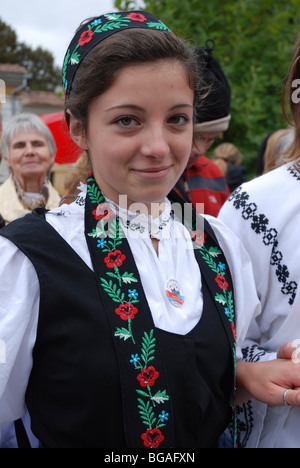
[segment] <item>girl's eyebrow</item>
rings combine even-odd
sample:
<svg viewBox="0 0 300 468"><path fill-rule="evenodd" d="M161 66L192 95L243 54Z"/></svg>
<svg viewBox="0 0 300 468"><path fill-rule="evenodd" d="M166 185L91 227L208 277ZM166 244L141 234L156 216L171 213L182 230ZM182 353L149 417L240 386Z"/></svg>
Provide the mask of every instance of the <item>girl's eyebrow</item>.
<svg viewBox="0 0 300 468"><path fill-rule="evenodd" d="M109 111L121 109L129 109L143 111L145 110L141 107L133 104L121 104L112 107L108 109L106 109L106 112Z"/></svg>
<svg viewBox="0 0 300 468"><path fill-rule="evenodd" d="M120 109L129 109L141 111L144 111L145 109L137 105L133 104L123 104L115 106L114 106L106 110L106 112L108 111ZM173 106L168 110L171 111L181 108L192 108L193 110L193 105L189 104L181 103L183 104L177 104Z"/></svg>

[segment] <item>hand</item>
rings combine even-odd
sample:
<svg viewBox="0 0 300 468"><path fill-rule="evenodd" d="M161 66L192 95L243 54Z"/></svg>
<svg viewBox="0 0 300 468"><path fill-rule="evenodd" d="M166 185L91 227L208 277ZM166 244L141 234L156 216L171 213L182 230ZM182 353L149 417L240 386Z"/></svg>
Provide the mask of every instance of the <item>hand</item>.
<svg viewBox="0 0 300 468"><path fill-rule="evenodd" d="M280 359L292 359L294 354L296 350L296 346L294 346L293 342L288 342L282 345L281 346L277 354L277 358Z"/></svg>
<svg viewBox="0 0 300 468"><path fill-rule="evenodd" d="M237 380L238 384L237 399L239 405L241 402L240 395L244 402L246 397L243 392L248 392L248 400L250 393L250 398L254 398L264 403L275 406L279 406L284 404L283 399L283 393L289 388L286 398L287 404L300 407L300 375L300 364L296 364L290 359L278 359L266 362L241 362L237 363ZM286 355L291 353L291 349L288 345L286 348L280 347L280 355Z"/></svg>

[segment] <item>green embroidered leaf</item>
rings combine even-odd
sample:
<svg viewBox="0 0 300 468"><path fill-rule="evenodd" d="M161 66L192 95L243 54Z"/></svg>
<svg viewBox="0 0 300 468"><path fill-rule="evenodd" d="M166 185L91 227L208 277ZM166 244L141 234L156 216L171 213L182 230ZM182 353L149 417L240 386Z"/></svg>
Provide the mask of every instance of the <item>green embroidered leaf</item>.
<svg viewBox="0 0 300 468"><path fill-rule="evenodd" d="M80 62L80 54L77 52L73 52L71 58L70 62L71 62L72 65L77 64Z"/></svg>
<svg viewBox="0 0 300 468"><path fill-rule="evenodd" d="M104 16L108 19L113 21L116 20L121 20L121 18L122 20L121 15L114 13L110 14L105 14Z"/></svg>
<svg viewBox="0 0 300 468"><path fill-rule="evenodd" d="M117 326L116 333L115 331L114 336L116 336L120 338L120 339L124 339L124 341L125 341L132 336L131 335L129 331L127 329L123 328L118 328Z"/></svg>
<svg viewBox="0 0 300 468"><path fill-rule="evenodd" d="M170 30L167 26L160 22L148 22L147 24L149 28L154 28L162 30L170 31Z"/></svg>
<svg viewBox="0 0 300 468"><path fill-rule="evenodd" d="M133 273L130 273L127 272L123 273L122 277L122 281L126 284L130 284L132 282L138 282L138 281L133 275Z"/></svg>
<svg viewBox="0 0 300 468"><path fill-rule="evenodd" d="M155 395L151 397L151 401L152 400L159 404L164 403L164 402L169 400L169 396L166 394L166 390L161 391L159 390Z"/></svg>
<svg viewBox="0 0 300 468"><path fill-rule="evenodd" d="M98 205L104 202L105 201L103 196L102 196L101 192L98 187L96 183L94 183L94 184L90 186L88 183L87 189L90 199L92 203L97 203Z"/></svg>
<svg viewBox="0 0 300 468"><path fill-rule="evenodd" d="M95 238L105 238L107 237L105 233L101 228L97 227L94 229L93 229L91 233L88 233L88 236ZM105 249L104 251L106 251Z"/></svg>
<svg viewBox="0 0 300 468"><path fill-rule="evenodd" d="M227 306L229 310L229 317L228 317L230 322L232 322L234 319L234 303L232 297L232 292L231 290L228 294L227 301Z"/></svg>
<svg viewBox="0 0 300 468"><path fill-rule="evenodd" d="M146 404L141 398L138 398L139 406L138 404L139 412L140 416L144 424L146 424L150 429L154 425L157 419L154 414L153 407L151 406L149 400Z"/></svg>
<svg viewBox="0 0 300 468"><path fill-rule="evenodd" d="M68 50L65 57L63 66L62 75L63 79L63 83L65 83L66 78L66 74L67 66L70 56L70 49L68 49Z"/></svg>
<svg viewBox="0 0 300 468"><path fill-rule="evenodd" d="M201 251L202 256L204 260L208 265L211 269L213 271L218 274L220 273L219 269L209 253L207 253L207 254Z"/></svg>
<svg viewBox="0 0 300 468"><path fill-rule="evenodd" d="M114 30L115 29L119 29L124 26L131 21L130 20L128 17L128 21L125 17L122 21L120 21L114 22L116 21L109 22L101 26L98 26L96 30L93 32L98 33L100 33Z"/></svg>
<svg viewBox="0 0 300 468"><path fill-rule="evenodd" d="M226 305L227 304L226 297L223 296L225 295L220 294L216 294L215 299L215 300L223 305Z"/></svg>
<svg viewBox="0 0 300 468"><path fill-rule="evenodd" d="M154 359L153 353L154 355L155 351L155 344L156 338L153 338L153 328L148 335L145 331L142 340L141 358L144 362L145 368L148 366L148 362Z"/></svg>
<svg viewBox="0 0 300 468"><path fill-rule="evenodd" d="M164 426L166 426L166 424L162 423L160 423L156 425L157 430L158 429Z"/></svg>
<svg viewBox="0 0 300 468"><path fill-rule="evenodd" d="M136 391L139 395L149 398L149 394L148 393L138 389Z"/></svg>
<svg viewBox="0 0 300 468"><path fill-rule="evenodd" d="M111 272L107 272L106 274L111 277L113 277L117 279L119 279L119 276Z"/></svg>
<svg viewBox="0 0 300 468"><path fill-rule="evenodd" d="M233 303L232 295L232 291L229 291L227 300L227 304L231 312L232 311L234 310Z"/></svg>
<svg viewBox="0 0 300 468"><path fill-rule="evenodd" d="M212 257L216 257L222 253L218 248L219 247L210 247L209 249L209 253Z"/></svg>
<svg viewBox="0 0 300 468"><path fill-rule="evenodd" d="M114 301L119 303L123 303L124 301L125 294L123 292L122 294L120 289L117 289L117 285L115 283L114 285L111 279L109 282L105 279L104 278L100 278L101 282L101 285L108 294L112 299Z"/></svg>

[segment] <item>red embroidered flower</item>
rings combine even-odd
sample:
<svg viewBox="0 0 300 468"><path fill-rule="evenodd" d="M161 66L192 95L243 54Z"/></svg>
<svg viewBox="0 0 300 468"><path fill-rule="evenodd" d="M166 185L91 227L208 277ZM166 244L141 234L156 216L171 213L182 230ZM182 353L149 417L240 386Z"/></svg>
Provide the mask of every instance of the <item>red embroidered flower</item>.
<svg viewBox="0 0 300 468"><path fill-rule="evenodd" d="M223 289L225 289L227 292L228 284L225 279L224 276L220 275L216 275L218 276L215 279L215 280L220 288Z"/></svg>
<svg viewBox="0 0 300 468"><path fill-rule="evenodd" d="M155 428L156 429L148 429L145 434L144 432L141 437L144 442L144 447L149 448L157 448L161 442L165 439L160 430Z"/></svg>
<svg viewBox="0 0 300 468"><path fill-rule="evenodd" d="M146 369L142 369L141 373L137 376L137 380L139 381L141 386L144 387L149 386L147 385L152 386L155 384L155 380L158 378L159 374L159 372L157 372L153 366L150 366Z"/></svg>
<svg viewBox="0 0 300 468"><path fill-rule="evenodd" d="M121 304L117 309L116 307L115 312L119 315L122 320L134 319L136 314L137 314L138 310L136 307L129 303L123 303L125 304Z"/></svg>
<svg viewBox="0 0 300 468"><path fill-rule="evenodd" d="M231 322L231 326L233 335L233 338L236 339L236 330L235 326L233 322Z"/></svg>
<svg viewBox="0 0 300 468"><path fill-rule="evenodd" d="M143 15L138 13L129 13L131 14L127 15L132 21L144 22L148 19Z"/></svg>
<svg viewBox="0 0 300 468"><path fill-rule="evenodd" d="M120 267L125 259L126 259L126 256L119 250L115 250L115 251L108 253L109 254L105 257L104 262L105 262L107 267L113 269L115 266Z"/></svg>
<svg viewBox="0 0 300 468"><path fill-rule="evenodd" d="M89 43L92 39L94 34L93 33L91 30L86 30L88 31L84 31L81 35L78 42L79 42L79 45L82 46L87 43Z"/></svg>
<svg viewBox="0 0 300 468"><path fill-rule="evenodd" d="M110 208L106 203L102 203L97 206L96 210L93 210L92 214L94 215L96 220L107 219L114 215L114 214Z"/></svg>
<svg viewBox="0 0 300 468"><path fill-rule="evenodd" d="M192 231L192 238L198 246L199 245L204 245L206 241L207 235L207 233L206 233L201 230L196 230L198 231Z"/></svg>

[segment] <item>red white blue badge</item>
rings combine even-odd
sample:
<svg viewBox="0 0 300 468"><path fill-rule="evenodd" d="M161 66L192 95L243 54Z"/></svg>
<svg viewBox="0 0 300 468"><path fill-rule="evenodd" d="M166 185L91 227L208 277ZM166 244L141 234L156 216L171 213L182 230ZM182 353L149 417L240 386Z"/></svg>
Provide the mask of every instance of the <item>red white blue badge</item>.
<svg viewBox="0 0 300 468"><path fill-rule="evenodd" d="M183 292L182 288L179 283L175 280L171 279L166 282L165 288L166 294L169 300L173 306L177 307L181 307L184 303L185 298Z"/></svg>

